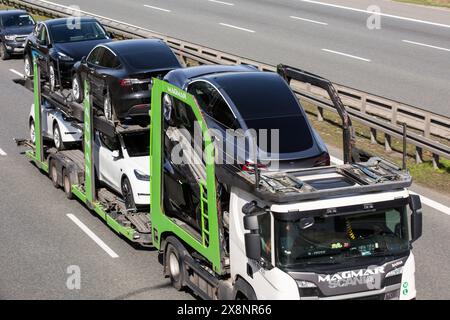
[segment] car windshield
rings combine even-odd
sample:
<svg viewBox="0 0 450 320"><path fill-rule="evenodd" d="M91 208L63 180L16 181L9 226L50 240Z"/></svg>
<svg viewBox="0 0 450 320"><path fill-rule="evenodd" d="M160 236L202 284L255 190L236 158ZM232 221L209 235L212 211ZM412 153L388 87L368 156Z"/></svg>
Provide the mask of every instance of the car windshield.
<svg viewBox="0 0 450 320"><path fill-rule="evenodd" d="M288 86L281 77L275 74L265 73L242 73L237 76L220 76L216 80L228 95L240 114L248 129L254 129L257 133L261 130L267 129L269 135L278 133L279 150L274 150L270 143L265 147L258 144L261 150L271 152L283 154L301 152L305 151L313 147L314 143L311 130L307 120L298 102Z"/></svg>
<svg viewBox="0 0 450 320"><path fill-rule="evenodd" d="M401 255L409 250L409 235L407 225L406 207L401 207L396 209L385 210L372 213L363 213L341 216L315 217L305 226L304 221L289 221L275 220L276 261L279 266L287 268L302 265L325 264L341 263L351 258L363 259L367 257Z"/></svg>
<svg viewBox="0 0 450 320"><path fill-rule="evenodd" d="M85 41L106 39L107 35L103 29L98 22L92 21L79 22L81 23L78 25L68 25L66 24L50 25L50 32L54 43L64 43Z"/></svg>
<svg viewBox="0 0 450 320"><path fill-rule="evenodd" d="M123 137L124 144L129 156L132 157L138 157L149 156L150 152L150 134L146 131L147 132L132 133L124 134Z"/></svg>
<svg viewBox="0 0 450 320"><path fill-rule="evenodd" d="M19 15L9 15L1 17L0 17L3 27L14 27L31 26L35 24L35 23L33 19L30 15L26 14L23 14Z"/></svg>

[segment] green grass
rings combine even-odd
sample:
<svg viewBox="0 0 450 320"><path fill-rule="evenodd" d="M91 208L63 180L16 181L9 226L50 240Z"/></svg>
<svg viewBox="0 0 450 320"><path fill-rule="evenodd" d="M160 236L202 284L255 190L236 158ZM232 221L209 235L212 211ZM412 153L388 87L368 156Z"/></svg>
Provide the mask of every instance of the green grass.
<svg viewBox="0 0 450 320"><path fill-rule="evenodd" d="M398 2L403 2L415 4L431 6L443 7L450 8L450 0L394 0Z"/></svg>

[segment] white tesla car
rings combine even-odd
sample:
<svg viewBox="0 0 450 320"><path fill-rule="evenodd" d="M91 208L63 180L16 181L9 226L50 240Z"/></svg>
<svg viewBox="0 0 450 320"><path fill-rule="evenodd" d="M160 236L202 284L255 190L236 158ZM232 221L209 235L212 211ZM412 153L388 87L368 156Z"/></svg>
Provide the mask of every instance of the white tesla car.
<svg viewBox="0 0 450 320"><path fill-rule="evenodd" d="M83 136L82 128L82 124L77 125L76 123L68 119L58 110L47 101L44 99L41 105L42 125L43 138L52 140L58 150L64 150L74 144L80 144ZM35 129L34 108L34 104L32 104L29 119L30 141L35 144Z"/></svg>
<svg viewBox="0 0 450 320"><path fill-rule="evenodd" d="M94 153L97 178L101 183L106 185L123 196L127 208L132 210L138 207L150 206L150 163L149 151L150 146L149 135L149 130L139 130L139 131L117 134L113 139L102 133L96 131L94 143Z"/></svg>

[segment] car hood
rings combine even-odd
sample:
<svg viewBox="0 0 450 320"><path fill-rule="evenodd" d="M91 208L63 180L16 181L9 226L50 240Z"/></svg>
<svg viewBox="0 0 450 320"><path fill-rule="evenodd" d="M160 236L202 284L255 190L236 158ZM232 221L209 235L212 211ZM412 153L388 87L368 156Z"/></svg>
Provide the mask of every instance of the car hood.
<svg viewBox="0 0 450 320"><path fill-rule="evenodd" d="M61 52L71 57L76 61L80 61L84 57L88 55L93 48L99 44L106 43L112 41L111 39L101 39L103 40L98 40L82 41L66 43L57 43L53 45L57 52Z"/></svg>
<svg viewBox="0 0 450 320"><path fill-rule="evenodd" d="M6 35L26 35L31 34L34 28L34 26L24 26L22 27L9 27L4 29L3 33Z"/></svg>
<svg viewBox="0 0 450 320"><path fill-rule="evenodd" d="M147 175L151 174L150 173L150 157L148 156L143 156L141 157L131 157L130 160L131 165L134 170L138 170Z"/></svg>

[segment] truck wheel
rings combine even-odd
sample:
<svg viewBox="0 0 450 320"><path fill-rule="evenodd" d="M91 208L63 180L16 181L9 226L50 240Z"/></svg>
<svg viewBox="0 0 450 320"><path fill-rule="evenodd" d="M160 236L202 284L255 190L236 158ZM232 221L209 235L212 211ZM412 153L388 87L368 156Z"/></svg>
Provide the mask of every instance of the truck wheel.
<svg viewBox="0 0 450 320"><path fill-rule="evenodd" d="M52 181L54 187L58 189L60 187L58 181L58 174L56 165L53 160L50 165L50 167L49 174Z"/></svg>
<svg viewBox="0 0 450 320"><path fill-rule="evenodd" d="M32 58L31 57L29 54L25 54L24 61L24 69L25 77L28 79L32 79L34 74Z"/></svg>
<svg viewBox="0 0 450 320"><path fill-rule="evenodd" d="M73 199L72 187L72 183L70 177L70 176L66 169L64 169L63 172L63 181L64 191L66 195L66 196L69 200Z"/></svg>
<svg viewBox="0 0 450 320"><path fill-rule="evenodd" d="M128 178L124 177L122 180L122 186L121 184L122 194L123 198L124 198L126 209L132 210L136 209L136 205L134 200L132 188Z"/></svg>
<svg viewBox="0 0 450 320"><path fill-rule="evenodd" d="M169 243L166 250L166 266L172 285L176 290L180 291L183 289L184 277L183 268L182 263L180 258L180 254L175 246Z"/></svg>
<svg viewBox="0 0 450 320"><path fill-rule="evenodd" d="M236 294L235 299L238 300L257 300L257 297L253 289L247 282L240 278L236 281L236 282L234 286L236 291Z"/></svg>
<svg viewBox="0 0 450 320"><path fill-rule="evenodd" d="M30 141L34 144L36 143L35 128L34 119L33 121L31 118L29 127L30 133Z"/></svg>
<svg viewBox="0 0 450 320"><path fill-rule="evenodd" d="M83 102L84 96L83 88L79 77L77 74L74 74L73 78L72 79L72 94L76 102L80 103Z"/></svg>
<svg viewBox="0 0 450 320"><path fill-rule="evenodd" d="M6 47L4 43L0 43L0 58L3 60L8 60L10 57L9 53L7 51Z"/></svg>
<svg viewBox="0 0 450 320"><path fill-rule="evenodd" d="M59 126L57 122L54 123L53 134L53 138L55 146L58 149L56 150L62 151L66 149L66 146L62 139L61 132Z"/></svg>

